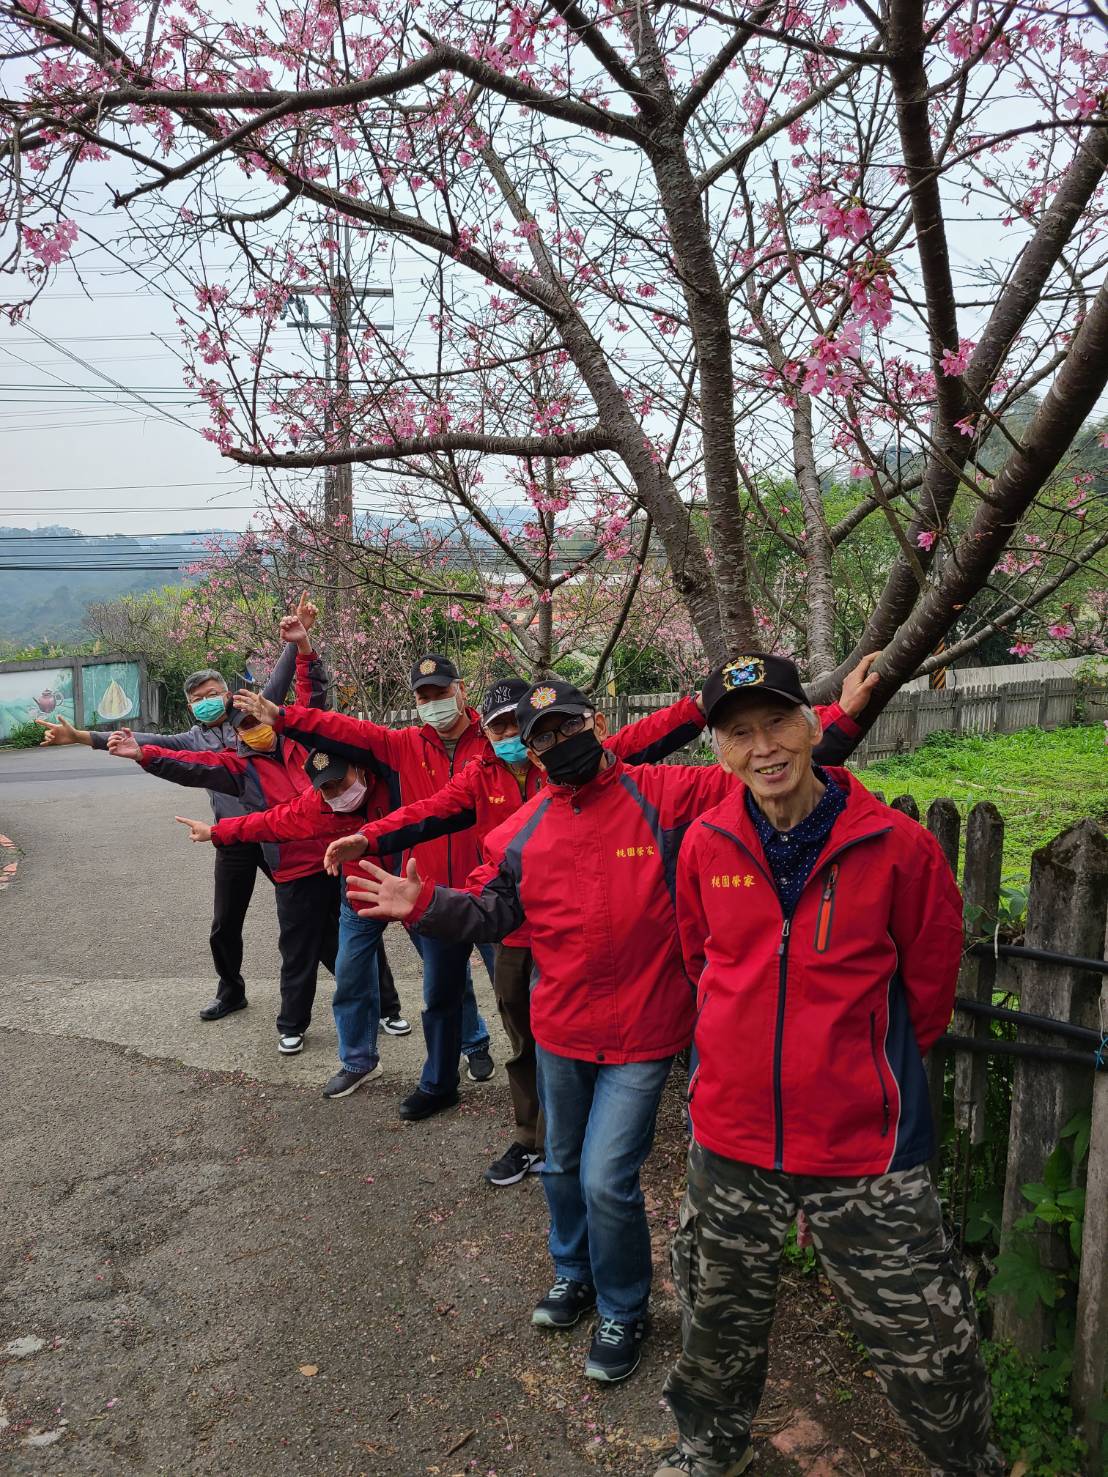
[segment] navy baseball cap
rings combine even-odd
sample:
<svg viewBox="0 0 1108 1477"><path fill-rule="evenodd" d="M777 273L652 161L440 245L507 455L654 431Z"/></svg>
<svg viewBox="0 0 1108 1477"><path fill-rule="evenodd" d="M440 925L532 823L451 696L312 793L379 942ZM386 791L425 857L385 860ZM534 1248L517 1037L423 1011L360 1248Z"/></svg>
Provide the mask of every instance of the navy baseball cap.
<svg viewBox="0 0 1108 1477"><path fill-rule="evenodd" d="M528 682L518 677L511 677L497 681L484 695L480 709L482 723L486 723L508 712L515 712L518 703L531 686Z"/></svg>
<svg viewBox="0 0 1108 1477"><path fill-rule="evenodd" d="M436 653L428 653L416 661L411 668L410 683L413 690L422 686L432 686L444 688L459 680L459 673L454 664L444 655Z"/></svg>
<svg viewBox="0 0 1108 1477"><path fill-rule="evenodd" d="M305 763L305 771L314 789L319 790L327 783L345 779L350 763L348 759L318 750L313 750L309 754Z"/></svg>
<svg viewBox="0 0 1108 1477"><path fill-rule="evenodd" d="M769 653L755 652L739 656L712 672L703 685L701 696L708 724L712 725L725 704L739 695L745 694L774 696L796 706L806 705L808 701L795 664L786 658Z"/></svg>
<svg viewBox="0 0 1108 1477"><path fill-rule="evenodd" d="M570 683L558 680L547 680L529 687L519 701L516 708L521 739L526 743L537 723L550 712L570 715L581 715L595 712L595 703L588 698L585 693Z"/></svg>

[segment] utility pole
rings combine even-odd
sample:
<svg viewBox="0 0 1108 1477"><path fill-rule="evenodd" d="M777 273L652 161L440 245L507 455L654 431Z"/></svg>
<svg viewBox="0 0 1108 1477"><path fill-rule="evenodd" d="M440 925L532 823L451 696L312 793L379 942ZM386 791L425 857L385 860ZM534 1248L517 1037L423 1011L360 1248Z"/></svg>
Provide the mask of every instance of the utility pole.
<svg viewBox="0 0 1108 1477"><path fill-rule="evenodd" d="M348 449L351 444L350 406L351 316L354 300L360 305L369 299L393 300L393 288L353 283L350 270L350 227L343 225L341 243L330 251L331 262L326 283L292 290L286 312L303 336L306 331L324 332L324 375L329 392L324 427L326 445ZM323 515L329 533L352 538L354 529L351 463L324 467L323 490ZM333 608L337 611L341 605L338 570L332 561L324 574L324 582L333 592ZM326 297L329 309L327 319L313 319L306 299ZM380 331L392 331L392 323L376 325Z"/></svg>

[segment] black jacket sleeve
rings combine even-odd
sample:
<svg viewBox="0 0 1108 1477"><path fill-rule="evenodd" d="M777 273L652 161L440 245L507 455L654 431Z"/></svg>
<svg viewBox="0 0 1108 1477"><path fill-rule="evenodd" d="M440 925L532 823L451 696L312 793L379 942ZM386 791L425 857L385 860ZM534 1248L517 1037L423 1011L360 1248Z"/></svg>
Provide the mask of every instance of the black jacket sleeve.
<svg viewBox="0 0 1108 1477"><path fill-rule="evenodd" d="M462 942L496 942L518 929L524 921L524 912L519 900L516 878L508 862L498 867L490 865L476 869L471 875L466 891L436 886L427 909L412 923L417 932Z"/></svg>

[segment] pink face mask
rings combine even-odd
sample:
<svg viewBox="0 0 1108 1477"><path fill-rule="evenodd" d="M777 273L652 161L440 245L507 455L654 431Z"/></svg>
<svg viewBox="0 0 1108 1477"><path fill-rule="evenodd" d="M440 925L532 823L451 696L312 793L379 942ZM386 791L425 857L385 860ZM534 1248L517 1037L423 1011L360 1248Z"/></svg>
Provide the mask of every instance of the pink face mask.
<svg viewBox="0 0 1108 1477"><path fill-rule="evenodd" d="M336 797L327 800L328 806L336 813L349 813L357 810L364 802L367 792L367 786L362 781L356 781Z"/></svg>

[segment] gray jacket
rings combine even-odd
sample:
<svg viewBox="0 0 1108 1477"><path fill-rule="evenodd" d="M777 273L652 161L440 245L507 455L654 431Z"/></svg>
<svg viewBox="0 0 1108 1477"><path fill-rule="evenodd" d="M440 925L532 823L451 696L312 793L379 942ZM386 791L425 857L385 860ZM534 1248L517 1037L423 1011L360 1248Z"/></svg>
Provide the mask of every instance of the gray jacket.
<svg viewBox="0 0 1108 1477"><path fill-rule="evenodd" d="M196 724L185 732L170 735L135 731L134 737L140 745L148 744L168 749L200 751L238 748L237 733L227 719L216 725ZM297 651L294 643L287 642L262 692L267 699L278 704L284 703L294 677ZM209 790L208 795L216 820L249 813L238 797ZM93 749L107 749L109 732L91 731Z"/></svg>

